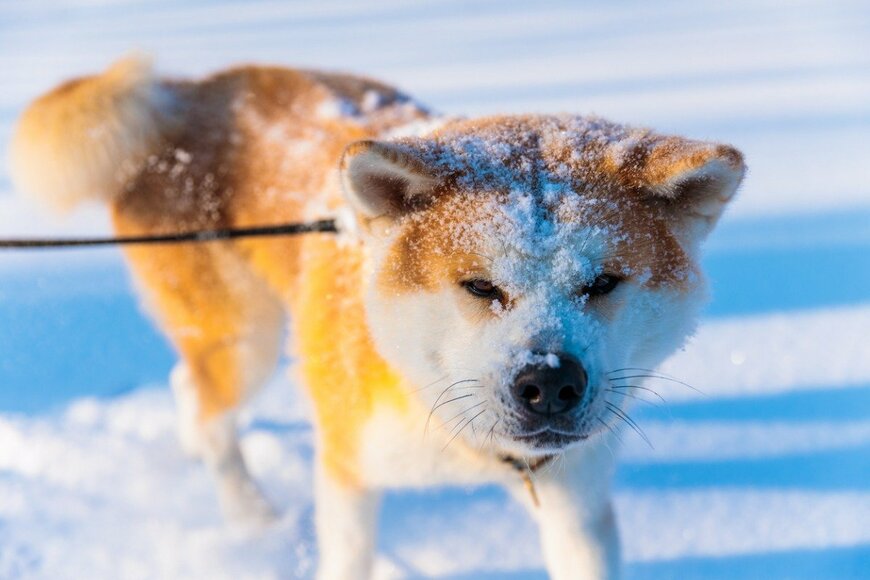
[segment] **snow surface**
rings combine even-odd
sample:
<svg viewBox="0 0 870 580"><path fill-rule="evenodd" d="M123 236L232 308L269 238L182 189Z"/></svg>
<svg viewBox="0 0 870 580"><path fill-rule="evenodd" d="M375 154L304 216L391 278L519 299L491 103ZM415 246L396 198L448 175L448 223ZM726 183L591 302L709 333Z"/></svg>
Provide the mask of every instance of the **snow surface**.
<svg viewBox="0 0 870 580"><path fill-rule="evenodd" d="M0 155L24 103L63 78L97 69L132 49L146 50L170 74L201 74L234 62L261 61L358 71L390 81L449 115L499 112L586 112L699 138L732 142L745 153L750 170L746 185L707 247L705 262L715 294L696 339L661 368L702 392L666 380L649 382L668 403L652 397L633 411L654 447L627 431L615 492L629 578L867 578L870 572L870 180L866 161L870 156L870 5L860 0L737 1L728 3L527 1L410 3L393 0L194 2L122 0L37 1L0 3ZM246 413L243 445L253 471L285 516L275 528L255 537L221 524L213 487L203 467L184 457L175 439L173 406L165 381L174 357L135 305L116 251L0 255L0 578L290 578L310 576L316 558L311 519L311 435L306 404L281 374ZM497 488L391 493L384 504L378 577L545 578L530 519ZM101 208L83 208L61 222L11 195L5 168L0 170L0 235L106 233L109 221Z"/></svg>

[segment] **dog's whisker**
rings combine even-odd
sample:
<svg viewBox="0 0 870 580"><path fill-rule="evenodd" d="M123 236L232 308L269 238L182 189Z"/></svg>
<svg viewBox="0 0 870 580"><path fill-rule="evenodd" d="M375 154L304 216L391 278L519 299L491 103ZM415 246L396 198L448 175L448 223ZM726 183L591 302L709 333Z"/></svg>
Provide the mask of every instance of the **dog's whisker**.
<svg viewBox="0 0 870 580"><path fill-rule="evenodd" d="M610 375L625 372L637 372L641 373L609 378L611 381L624 380L639 378L659 379L675 383L686 387L700 394L705 395L703 391L688 383L671 376L649 369L637 367L627 367L607 372L605 374Z"/></svg>
<svg viewBox="0 0 870 580"><path fill-rule="evenodd" d="M460 435L462 431L478 417L487 411L487 409L483 409L465 422L462 427L454 434L441 450L442 452Z"/></svg>
<svg viewBox="0 0 870 580"><path fill-rule="evenodd" d="M418 393L431 387L442 381L446 380L450 375L448 374L422 387L420 387L411 391L413 393Z"/></svg>
<svg viewBox="0 0 870 580"><path fill-rule="evenodd" d="M601 418L597 416L596 418L617 440L622 447L624 444L616 429L615 429ZM614 460L617 458L617 455L605 437L603 441L611 455Z"/></svg>
<svg viewBox="0 0 870 580"><path fill-rule="evenodd" d="M477 437L477 430L476 430L474 422L472 420L471 426L471 430L473 435L472 440L472 441L476 439ZM487 411L487 409L484 409L484 411Z"/></svg>
<svg viewBox="0 0 870 580"><path fill-rule="evenodd" d="M645 398L629 393L622 392L614 389L615 388L608 388L607 391L612 392L620 396L628 398L652 405L656 407L660 407L660 404Z"/></svg>
<svg viewBox="0 0 870 580"><path fill-rule="evenodd" d="M617 429L616 429L611 425L605 421L600 417L595 418L607 429L611 432L620 444L620 445L624 445L624 442L622 438Z"/></svg>
<svg viewBox="0 0 870 580"><path fill-rule="evenodd" d="M614 369L607 372L608 375L623 372L640 372L645 373L656 376L661 377L677 380L676 377L667 374L659 371L655 369L646 368L642 367L621 367L623 368Z"/></svg>
<svg viewBox="0 0 870 580"><path fill-rule="evenodd" d="M461 384L472 382L478 382L474 379L464 379L455 382L450 385L443 390L435 400L433 403L433 406L437 404L445 394L456 387Z"/></svg>
<svg viewBox="0 0 870 580"><path fill-rule="evenodd" d="M470 411L486 403L485 401L481 401L465 409L459 413L455 415L446 421L440 426L436 429L446 428L447 425L456 419L460 417L464 416ZM461 421L451 429L448 435L452 434L461 422Z"/></svg>
<svg viewBox="0 0 870 580"><path fill-rule="evenodd" d="M468 409L462 411L447 419L440 424L434 430L444 429L445 428L456 419L464 416Z"/></svg>
<svg viewBox="0 0 870 580"><path fill-rule="evenodd" d="M613 405L612 403L605 401L605 404L609 410L627 424L648 444L652 450L654 447L649 439L637 423L621 410Z"/></svg>
<svg viewBox="0 0 870 580"><path fill-rule="evenodd" d="M668 405L667 404L666 400L658 393L654 390L645 386L635 385L610 385L606 390L615 393L655 405L658 405L655 402L633 395L621 392L624 389L633 389L648 392L660 400L662 404Z"/></svg>
<svg viewBox="0 0 870 580"><path fill-rule="evenodd" d="M486 436L484 438L482 443L480 447L481 451L487 444L487 441L489 441L489 444L494 444L495 429L499 422L501 421L501 417L496 417Z"/></svg>
<svg viewBox="0 0 870 580"><path fill-rule="evenodd" d="M481 401L481 402L468 408L462 413L463 415L485 403L485 401ZM453 427L448 434L448 435L452 435L455 430L459 428L460 425L462 425L462 421L460 421L460 422L453 426Z"/></svg>
<svg viewBox="0 0 870 580"><path fill-rule="evenodd" d="M638 375L632 375L616 377L611 377L610 380L613 381L630 380L640 378L664 380L673 383L686 387L702 395L706 394L697 388L689 384L679 380L661 376L640 374Z"/></svg>
<svg viewBox="0 0 870 580"><path fill-rule="evenodd" d="M611 374L624 371L640 371L654 373L658 372L654 369L640 367L621 367L623 368L614 369L606 372L605 374Z"/></svg>
<svg viewBox="0 0 870 580"><path fill-rule="evenodd" d="M428 432L430 423L433 415L435 411L439 408L443 406L459 400L476 396L472 393L468 393L470 394L461 395L448 400L433 406L427 418L424 428L424 438Z"/></svg>

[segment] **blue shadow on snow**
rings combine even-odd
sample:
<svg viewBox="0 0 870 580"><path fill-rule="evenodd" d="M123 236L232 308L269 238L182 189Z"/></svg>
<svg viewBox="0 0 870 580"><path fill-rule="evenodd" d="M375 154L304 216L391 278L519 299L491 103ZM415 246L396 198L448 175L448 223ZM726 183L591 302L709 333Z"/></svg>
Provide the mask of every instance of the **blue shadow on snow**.
<svg viewBox="0 0 870 580"><path fill-rule="evenodd" d="M626 566L625 580L714 580L718 579L771 580L783 579L800 580L837 580L866 579L870 570L870 545L819 549L801 549L745 555L691 557L664 561L631 563Z"/></svg>

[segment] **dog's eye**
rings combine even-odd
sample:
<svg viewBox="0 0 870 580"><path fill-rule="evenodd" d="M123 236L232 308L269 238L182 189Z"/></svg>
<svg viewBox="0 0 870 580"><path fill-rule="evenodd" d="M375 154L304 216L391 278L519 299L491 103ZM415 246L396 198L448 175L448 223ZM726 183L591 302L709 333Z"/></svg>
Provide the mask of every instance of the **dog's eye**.
<svg viewBox="0 0 870 580"><path fill-rule="evenodd" d="M499 296L500 290L490 281L482 279L474 279L463 283L464 288L474 296L484 298L493 298Z"/></svg>
<svg viewBox="0 0 870 580"><path fill-rule="evenodd" d="M609 274L602 274L597 276L593 282L582 289L581 294L588 296L590 298L607 294L614 290L621 281L621 278L615 275Z"/></svg>

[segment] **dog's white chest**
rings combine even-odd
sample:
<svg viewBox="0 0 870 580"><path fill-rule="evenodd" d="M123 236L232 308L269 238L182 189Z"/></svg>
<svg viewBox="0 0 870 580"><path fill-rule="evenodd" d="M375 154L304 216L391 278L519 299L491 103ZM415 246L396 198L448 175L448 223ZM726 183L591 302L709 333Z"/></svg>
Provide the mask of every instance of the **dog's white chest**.
<svg viewBox="0 0 870 580"><path fill-rule="evenodd" d="M470 448L458 438L452 441L446 432L431 426L427 433L425 429L425 418L415 414L408 415L385 409L375 413L362 432L360 459L363 473L369 485L380 487L424 487L442 484L483 484L501 480L510 474L498 460Z"/></svg>

